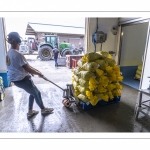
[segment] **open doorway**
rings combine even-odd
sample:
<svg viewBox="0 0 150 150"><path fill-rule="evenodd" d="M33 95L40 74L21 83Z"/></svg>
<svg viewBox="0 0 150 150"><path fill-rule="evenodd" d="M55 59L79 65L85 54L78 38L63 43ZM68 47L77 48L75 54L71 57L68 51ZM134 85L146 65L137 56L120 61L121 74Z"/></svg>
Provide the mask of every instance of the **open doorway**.
<svg viewBox="0 0 150 150"><path fill-rule="evenodd" d="M130 24L122 26L121 39L120 59L120 68L123 75L124 76L123 83L136 89L139 89L142 72L143 60L145 49L147 37L148 26L148 22L141 22L143 23L134 24Z"/></svg>

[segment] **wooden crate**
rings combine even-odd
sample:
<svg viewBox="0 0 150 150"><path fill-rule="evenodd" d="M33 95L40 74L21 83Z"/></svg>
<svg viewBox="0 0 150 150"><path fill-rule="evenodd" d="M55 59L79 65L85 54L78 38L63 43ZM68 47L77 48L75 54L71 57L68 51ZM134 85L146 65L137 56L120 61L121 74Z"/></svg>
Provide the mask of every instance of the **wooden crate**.
<svg viewBox="0 0 150 150"><path fill-rule="evenodd" d="M77 67L77 63L79 59L72 59L72 68L73 68Z"/></svg>
<svg viewBox="0 0 150 150"><path fill-rule="evenodd" d="M67 66L70 70L72 67L72 59L78 59L78 60L82 58L83 55L66 55L66 68Z"/></svg>

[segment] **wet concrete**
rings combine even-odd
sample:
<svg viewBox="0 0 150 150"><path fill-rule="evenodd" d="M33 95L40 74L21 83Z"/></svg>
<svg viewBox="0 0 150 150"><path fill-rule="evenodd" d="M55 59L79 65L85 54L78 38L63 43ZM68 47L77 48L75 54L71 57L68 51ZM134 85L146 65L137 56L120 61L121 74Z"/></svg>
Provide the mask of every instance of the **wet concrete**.
<svg viewBox="0 0 150 150"><path fill-rule="evenodd" d="M15 86L10 87L6 89L5 94L5 98L0 104L0 132L24 132L22 133L31 132L150 132L150 123L149 110L147 109L140 110L136 119L135 116L135 107L137 102L138 96L138 91L125 85L123 85L121 100L120 102L104 106L89 110L82 110L79 106L77 109L79 113L74 113L72 109L68 109L62 105L62 90L48 82L35 76L31 78L35 81L34 82L41 92L43 101L46 107L54 107L54 112L49 115L44 117L40 113L35 117L28 120L26 115L28 108L28 98L29 94ZM45 76L57 84L64 88L65 88L67 83L71 83L71 69L64 67L60 67L56 70L54 66L54 61L49 61L45 62L38 59L36 59L36 55L32 56L26 56L31 66L32 66L42 71ZM41 111L40 110L36 103L34 103L34 109ZM148 98L145 95L143 98L144 99Z"/></svg>

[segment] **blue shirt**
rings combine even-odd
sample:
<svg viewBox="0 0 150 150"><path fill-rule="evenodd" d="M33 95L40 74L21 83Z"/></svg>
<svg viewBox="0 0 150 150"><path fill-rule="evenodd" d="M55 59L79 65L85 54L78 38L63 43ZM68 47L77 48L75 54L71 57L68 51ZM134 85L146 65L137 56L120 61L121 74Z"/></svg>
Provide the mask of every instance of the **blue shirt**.
<svg viewBox="0 0 150 150"><path fill-rule="evenodd" d="M58 54L60 53L58 49L56 48L53 49L54 58L58 58Z"/></svg>

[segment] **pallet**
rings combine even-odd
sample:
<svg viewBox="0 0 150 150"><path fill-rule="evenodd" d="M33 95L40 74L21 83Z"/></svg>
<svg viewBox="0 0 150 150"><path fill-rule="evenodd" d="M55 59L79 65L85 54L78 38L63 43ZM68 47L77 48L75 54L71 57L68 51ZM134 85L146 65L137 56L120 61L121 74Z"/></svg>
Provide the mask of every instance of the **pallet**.
<svg viewBox="0 0 150 150"><path fill-rule="evenodd" d="M120 101L120 98L122 97L114 97L114 99L109 101L110 102L105 102L104 100L100 100L95 106L92 106L89 102L89 104L86 103L81 100L79 100L79 104L80 104L83 110L87 110L91 109L102 106L115 103Z"/></svg>
<svg viewBox="0 0 150 150"><path fill-rule="evenodd" d="M134 80L139 80L140 82L140 78L138 78L134 77Z"/></svg>

